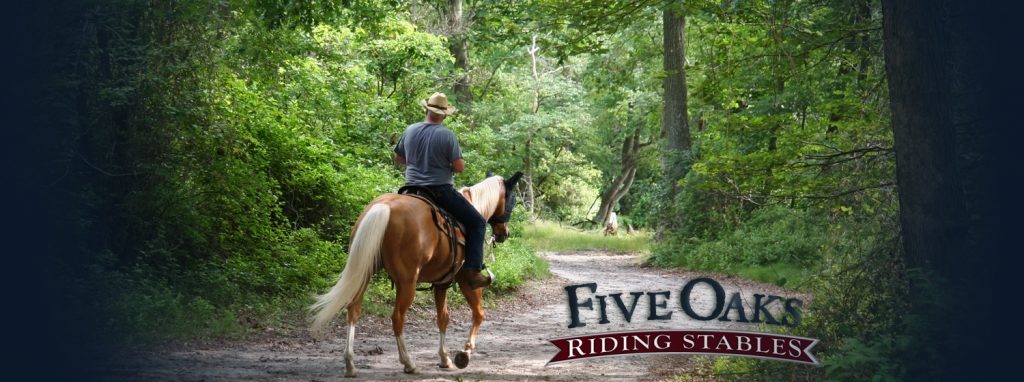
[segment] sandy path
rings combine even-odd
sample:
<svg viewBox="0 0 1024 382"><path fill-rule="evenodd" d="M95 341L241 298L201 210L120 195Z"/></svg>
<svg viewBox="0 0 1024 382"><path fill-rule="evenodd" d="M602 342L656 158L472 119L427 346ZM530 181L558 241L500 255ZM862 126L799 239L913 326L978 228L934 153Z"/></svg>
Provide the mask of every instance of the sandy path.
<svg viewBox="0 0 1024 382"><path fill-rule="evenodd" d="M369 317L362 319L357 332L355 349L359 380L546 380L558 381L621 380L658 380L687 372L687 357L680 355L636 355L573 361L551 365L545 365L557 350L546 339L620 330L704 328L757 330L753 325L718 321L696 321L684 315L674 300L686 282L701 275L695 273L637 266L639 256L579 252L542 254L550 263L554 278L529 284L516 296L489 310L477 342L477 351L467 369L443 370L437 367L438 336L431 309L415 308L406 327L406 341L419 373L411 375L402 373L388 319ZM119 359L97 365L96 374L114 380L148 380L221 381L245 380L345 381L342 356L345 343L341 331L323 341L314 340L297 328L240 342L204 344L183 344L152 349L127 350ZM570 330L564 285L598 282L597 294L640 291L673 291L669 306L674 315L667 321L647 321L647 299L639 301L631 323L626 323L609 302L609 324L598 325L596 312L582 311L581 316L588 326ZM769 285L715 275L728 294L739 292L745 297L755 293L771 293L789 297L794 294ZM466 307L453 307L448 342L449 350L460 349L469 330L469 313ZM713 299L711 289L698 286L695 290L694 307L700 313Z"/></svg>

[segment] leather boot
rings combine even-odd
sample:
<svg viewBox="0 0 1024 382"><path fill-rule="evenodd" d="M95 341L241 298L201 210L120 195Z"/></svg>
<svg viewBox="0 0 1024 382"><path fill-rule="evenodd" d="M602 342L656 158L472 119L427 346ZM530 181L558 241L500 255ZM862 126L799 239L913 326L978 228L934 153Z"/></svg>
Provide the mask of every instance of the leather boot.
<svg viewBox="0 0 1024 382"><path fill-rule="evenodd" d="M467 269L463 269L464 277L467 281L470 287L475 288L481 288L489 286L493 282L489 275L482 274L480 270Z"/></svg>

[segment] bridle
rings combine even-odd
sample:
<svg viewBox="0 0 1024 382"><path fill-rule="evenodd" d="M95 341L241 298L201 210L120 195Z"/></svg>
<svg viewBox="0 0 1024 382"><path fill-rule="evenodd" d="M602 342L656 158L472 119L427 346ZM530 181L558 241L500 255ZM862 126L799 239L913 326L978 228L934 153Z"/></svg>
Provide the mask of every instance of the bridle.
<svg viewBox="0 0 1024 382"><path fill-rule="evenodd" d="M515 195L511 188L506 187L505 194L505 205L504 210L502 215L498 216L492 216L488 221L489 224L505 224L509 222L511 218L512 211L515 205Z"/></svg>

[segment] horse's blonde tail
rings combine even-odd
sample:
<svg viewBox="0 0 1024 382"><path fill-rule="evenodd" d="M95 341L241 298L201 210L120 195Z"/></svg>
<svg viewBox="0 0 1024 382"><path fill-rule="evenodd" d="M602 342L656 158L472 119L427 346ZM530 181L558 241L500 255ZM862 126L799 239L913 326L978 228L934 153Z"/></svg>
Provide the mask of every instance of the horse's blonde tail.
<svg viewBox="0 0 1024 382"><path fill-rule="evenodd" d="M313 333L320 333L339 311L347 307L359 294L368 283L380 258L381 243L390 218L390 207L385 204L374 204L367 212L355 231L350 248L348 261L337 282L328 293L318 296L316 302L309 308L315 315L312 327Z"/></svg>

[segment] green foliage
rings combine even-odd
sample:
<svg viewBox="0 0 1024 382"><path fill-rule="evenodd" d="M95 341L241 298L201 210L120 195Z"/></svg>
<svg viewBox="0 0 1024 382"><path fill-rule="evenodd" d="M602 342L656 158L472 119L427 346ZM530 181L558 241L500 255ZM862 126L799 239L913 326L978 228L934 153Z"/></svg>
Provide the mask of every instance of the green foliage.
<svg viewBox="0 0 1024 382"><path fill-rule="evenodd" d="M68 293L100 335L138 339L241 334L287 309L296 310L332 284L346 262L345 250L352 224L369 200L402 184L401 172L391 164L393 144L405 126L422 118L418 100L452 85L453 63L447 38L469 39L472 114L451 116L446 123L460 138L468 170L456 178L459 186L478 182L489 171L507 175L531 167L537 216L574 223L591 218L591 203L623 172L622 142L636 136L645 147L634 161L636 180L618 207L621 225L658 229L660 210L680 211L675 228L660 232L651 258L654 263L734 273L815 294L800 333L824 340L819 350L825 369L797 369L794 365L724 357L701 367L724 378L891 379L904 373L894 355L921 356L905 338L938 335L899 318L910 284L894 255L896 202L893 159L877 2L686 2L688 104L693 146L682 162L693 167L678 185L664 184L659 151L662 93L661 2L526 1L469 2L469 30L447 31L435 13L445 4L362 1L97 1L68 8L65 12L85 15L80 23L56 26L53 33L67 37L75 59L53 62L62 75L55 104L68 110L64 185L77 203L71 212L83 239L83 255L60 266L76 286ZM514 216L512 239L492 250L499 294L549 271L532 250L648 251L650 234L609 237L534 218L519 210ZM387 316L393 293L388 279L378 274L367 291L366 312ZM535 35L539 45L536 77L524 50ZM666 199L668 187L679 188L675 201ZM948 312L942 299L935 298L936 312Z"/></svg>
<svg viewBox="0 0 1024 382"><path fill-rule="evenodd" d="M288 0L244 0L234 1L232 5L243 11L248 12L247 19L255 20L268 29L290 28L309 29L319 25L347 19L364 24L373 25L386 15L400 10L403 2L393 0L377 0L369 1L365 0L327 1L320 2L314 1Z"/></svg>
<svg viewBox="0 0 1024 382"><path fill-rule="evenodd" d="M629 192L620 202L619 216L620 226L632 225L637 228L655 229L660 219L659 211L662 211L664 199L664 189L660 186L658 170L654 165L638 170L638 176Z"/></svg>
<svg viewBox="0 0 1024 382"><path fill-rule="evenodd" d="M687 20L687 75L690 96L688 100L694 144L690 154L692 169L679 184L676 206L678 224L655 245L653 263L728 272L810 292L814 297L796 334L822 339L815 351L826 366L819 369L766 361L720 357L709 371L716 379L735 380L898 380L915 362L899 355L914 349L906 341L917 328L902 313L909 295L906 272L896 260L897 210L893 151L881 47L879 5L876 1L815 3L784 1L764 2L691 3Z"/></svg>
<svg viewBox="0 0 1024 382"><path fill-rule="evenodd" d="M722 380L733 380L730 371L744 371L739 380L773 381L782 379L817 380L877 380L881 381L902 380L909 364L927 368L930 349L919 349L908 339L917 335L914 331L925 330L916 318L902 314L909 305L908 287L911 282L901 276L904 271L894 255L894 241L873 237L871 231L863 227L855 234L849 234L846 241L861 241L857 244L871 247L864 252L839 252L852 246L825 252L825 268L808 281L809 290L815 298L806 308L803 323L792 334L821 339L812 351L824 365L820 368L811 368L801 365L752 359L719 357L715 363L715 372ZM933 284L926 279L913 276L914 282L933 293L938 293Z"/></svg>
<svg viewBox="0 0 1024 382"><path fill-rule="evenodd" d="M98 265L91 268L88 277L80 280L78 285L91 293L90 306L72 306L73 311L95 311L95 316L85 316L80 319L90 320L89 325L103 334L124 336L131 341L149 341L169 337L222 336L237 336L244 331L233 311L217 308L203 297L187 295L176 290L160 279L146 276L140 267L128 272L112 272ZM88 304L84 300L77 304ZM108 341L116 338L103 338Z"/></svg>
<svg viewBox="0 0 1024 382"><path fill-rule="evenodd" d="M506 242L499 244L493 248L485 248L484 261L496 276L496 281L487 291L497 292L513 290L529 279L540 279L548 277L550 273L548 263L534 253L534 249L530 244L528 237L530 233L526 228L529 220L522 206L516 208L508 226L510 237ZM495 261L489 260L493 254Z"/></svg>
<svg viewBox="0 0 1024 382"><path fill-rule="evenodd" d="M582 81L587 90L595 118L596 137L580 150L603 172L599 187L603 195L617 180L623 178L627 167L634 167L636 175L630 191L619 202L619 207L612 206L622 219L622 225L633 224L638 227L653 227L654 220L650 218L659 208L653 202L659 198L660 187L654 187L662 173L655 148L661 132L661 94L661 42L651 36L652 25L648 20L638 19L608 39L601 46L608 48L605 52L588 57L586 69L581 73ZM633 158L624 156L623 150L626 140L636 140L640 148Z"/></svg>
<svg viewBox="0 0 1024 382"><path fill-rule="evenodd" d="M790 264L794 266L809 267L819 263L821 259L821 251L826 242L825 226L820 218L806 211L792 209L780 206L773 206L755 210L748 219L734 229L720 235L717 240L702 240L696 237L684 238L675 237L675 241L661 243L654 259L655 264L682 266L698 269L730 272L746 266L768 266L776 264Z"/></svg>
<svg viewBox="0 0 1024 382"><path fill-rule="evenodd" d="M475 103L475 110L489 110L474 116L480 134L487 134L502 145L491 143L496 158L486 166L513 171L527 171L527 162L532 166L537 210L540 214L557 219L582 218L598 193L602 174L582 151L583 147L591 143L581 138L594 134L592 117L588 110L583 87L571 76L559 74L544 76L534 83L527 68L517 68L505 74L499 74L491 86L496 88L493 95ZM531 108L535 86L542 100L538 112L533 114ZM541 70L548 70L552 63L541 59Z"/></svg>
<svg viewBox="0 0 1024 382"><path fill-rule="evenodd" d="M531 247L522 238L515 238L507 241L490 250L494 253L495 260L491 261L485 256L485 260L488 264L489 269L496 275L495 283L488 289L495 292L514 290L528 280L548 277L549 269L547 262L535 255Z"/></svg>
<svg viewBox="0 0 1024 382"><path fill-rule="evenodd" d="M771 265L761 266L752 266L740 267L735 270L735 274L745 278L774 284L782 287L801 288L805 287L807 281L812 275L813 269L808 269L807 267L788 263L776 263Z"/></svg>
<svg viewBox="0 0 1024 382"><path fill-rule="evenodd" d="M799 2L764 3L746 2L731 10L709 5L688 23L689 44L687 57L696 62L687 73L691 92L690 111L701 125L695 131L695 150L701 154L691 170L702 176L699 189L714 196L716 206L735 205L734 217L761 205L783 203L793 206L813 205L869 211L889 203L894 167L883 64L880 55L879 20L871 15L872 2L815 6Z"/></svg>
<svg viewBox="0 0 1024 382"><path fill-rule="evenodd" d="M836 380L861 380L884 381L899 381L897 370L898 366L893 360L894 350L893 338L874 338L874 341L865 343L855 338L848 339L836 352L841 355L829 360L825 366L827 375Z"/></svg>
<svg viewBox="0 0 1024 382"><path fill-rule="evenodd" d="M78 113L66 145L69 159L66 183L83 185L73 190L80 235L89 238L82 257L63 265L62 273L82 287L72 290L72 300L97 302L77 309L98 328L94 335L111 339L147 340L174 337L240 334L284 310L307 305L309 296L329 288L345 265L349 231L365 205L379 194L395 190L402 182L401 174L391 162L394 141L406 125L423 117L418 102L445 81L433 73L446 71L453 62L442 36L417 30L396 2L321 3L246 1L213 4L207 1L171 2L99 2L67 11L87 14L81 25L66 25L55 33L74 34L75 61L54 63L65 70L58 86L68 89L57 102ZM545 274L545 265L523 245L514 243L497 254L509 262L500 289L511 289L527 278ZM495 156L490 132L470 133L455 119L451 127L466 137L465 156L483 159ZM390 294L386 281L376 279L368 295L367 311L379 311ZM466 179L483 180L483 167L475 167Z"/></svg>
<svg viewBox="0 0 1024 382"><path fill-rule="evenodd" d="M654 12L649 7L661 7L665 3L654 0L620 1L557 0L543 0L537 2L537 12L546 25L552 25L551 32L557 57L564 57L591 52L601 52L609 48L602 44L603 40L638 21L648 24L654 20Z"/></svg>

